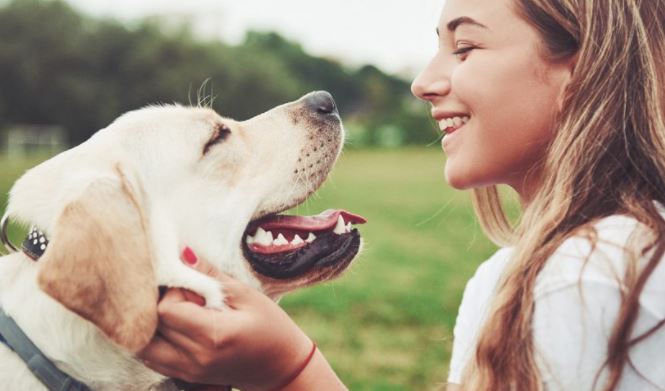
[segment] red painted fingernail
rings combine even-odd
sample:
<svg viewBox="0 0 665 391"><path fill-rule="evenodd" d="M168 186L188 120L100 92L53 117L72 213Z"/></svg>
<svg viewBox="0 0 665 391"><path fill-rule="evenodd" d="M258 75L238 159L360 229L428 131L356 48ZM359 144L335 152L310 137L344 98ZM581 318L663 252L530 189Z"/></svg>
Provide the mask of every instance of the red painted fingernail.
<svg viewBox="0 0 665 391"><path fill-rule="evenodd" d="M183 249L182 253L182 257L185 262L191 265L195 265L197 263L198 259L196 255L191 248L187 246Z"/></svg>

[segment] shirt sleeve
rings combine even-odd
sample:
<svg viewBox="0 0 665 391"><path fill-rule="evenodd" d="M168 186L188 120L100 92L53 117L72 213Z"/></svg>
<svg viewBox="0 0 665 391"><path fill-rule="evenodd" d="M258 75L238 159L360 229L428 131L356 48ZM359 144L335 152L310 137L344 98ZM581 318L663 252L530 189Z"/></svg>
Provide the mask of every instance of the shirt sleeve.
<svg viewBox="0 0 665 391"><path fill-rule="evenodd" d="M535 302L533 325L533 338L536 357L546 390L589 390L602 389L609 373L604 367L607 356L607 345L621 305L621 279L625 265L625 257L622 245L603 244L592 247L587 240L578 238L569 240L555 253L541 273L534 292ZM657 332L629 350L631 363L625 366L618 390L665 390L665 331L662 326ZM639 335L657 324L664 316L662 303L664 271L661 267L655 271L640 297L640 309L633 336Z"/></svg>
<svg viewBox="0 0 665 391"><path fill-rule="evenodd" d="M480 329L487 315L487 311L497 283L509 256L510 249L506 248L498 251L489 259L480 265L473 276L467 283L465 288L453 331L453 344L448 383L461 384L463 370L475 351L476 339Z"/></svg>

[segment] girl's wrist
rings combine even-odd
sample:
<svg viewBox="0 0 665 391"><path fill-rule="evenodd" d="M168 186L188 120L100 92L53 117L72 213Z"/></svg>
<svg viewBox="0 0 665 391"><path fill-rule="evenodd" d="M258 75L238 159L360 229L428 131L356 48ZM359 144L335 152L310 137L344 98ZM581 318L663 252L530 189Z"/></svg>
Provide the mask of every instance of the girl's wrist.
<svg viewBox="0 0 665 391"><path fill-rule="evenodd" d="M291 382L279 390L282 391L307 391L311 390L324 391L348 391L348 388L343 384L318 348L315 348L312 356L308 363Z"/></svg>
<svg viewBox="0 0 665 391"><path fill-rule="evenodd" d="M290 384L294 382L309 365L317 351L318 350L316 344L311 340L311 346L310 350L308 354L302 362L289 374L287 378L286 378L277 386L270 390L275 391L285 390Z"/></svg>

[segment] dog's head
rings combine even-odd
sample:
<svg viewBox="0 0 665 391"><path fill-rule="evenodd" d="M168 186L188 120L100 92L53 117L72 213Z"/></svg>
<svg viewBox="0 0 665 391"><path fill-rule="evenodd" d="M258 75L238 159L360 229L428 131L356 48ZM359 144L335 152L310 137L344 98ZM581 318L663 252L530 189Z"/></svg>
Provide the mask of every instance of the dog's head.
<svg viewBox="0 0 665 391"><path fill-rule="evenodd" d="M8 212L14 219L37 226L49 234L50 244L37 264L39 284L44 291L70 309L94 323L113 340L133 352L145 346L155 329L158 286L170 284L160 279L170 262L178 262L179 251L186 245L221 269L274 297L294 289L337 276L348 266L361 247L360 235L350 224L365 222L361 217L344 211L328 210L317 216L285 216L277 214L302 202L323 183L339 155L344 139L342 124L331 96L324 92L316 92L242 122L222 117L209 108L173 106L150 107L125 114L84 143L45 162L27 172L11 190Z"/></svg>

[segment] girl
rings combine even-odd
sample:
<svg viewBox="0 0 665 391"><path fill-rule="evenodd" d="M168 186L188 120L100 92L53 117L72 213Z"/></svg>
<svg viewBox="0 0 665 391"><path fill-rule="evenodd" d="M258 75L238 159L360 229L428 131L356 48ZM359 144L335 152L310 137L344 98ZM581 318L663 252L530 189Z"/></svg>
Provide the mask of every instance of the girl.
<svg viewBox="0 0 665 391"><path fill-rule="evenodd" d="M442 146L447 155L446 180L456 188L473 190L478 217L491 239L505 247L483 264L467 285L457 319L448 389L487 390L624 390L665 389L665 264L665 121L665 0L447 0L438 25L439 51L412 85L413 94L431 104L432 114L444 135ZM161 334L142 354L149 366L167 375L206 384L232 384L240 389L332 390L345 389L324 358L291 320L271 301L230 278L211 271L203 261L193 267L219 277L226 285L231 311L216 312L194 305L182 291L172 290L160 304ZM496 186L507 183L519 194L524 211L519 223L513 229L503 214Z"/></svg>

